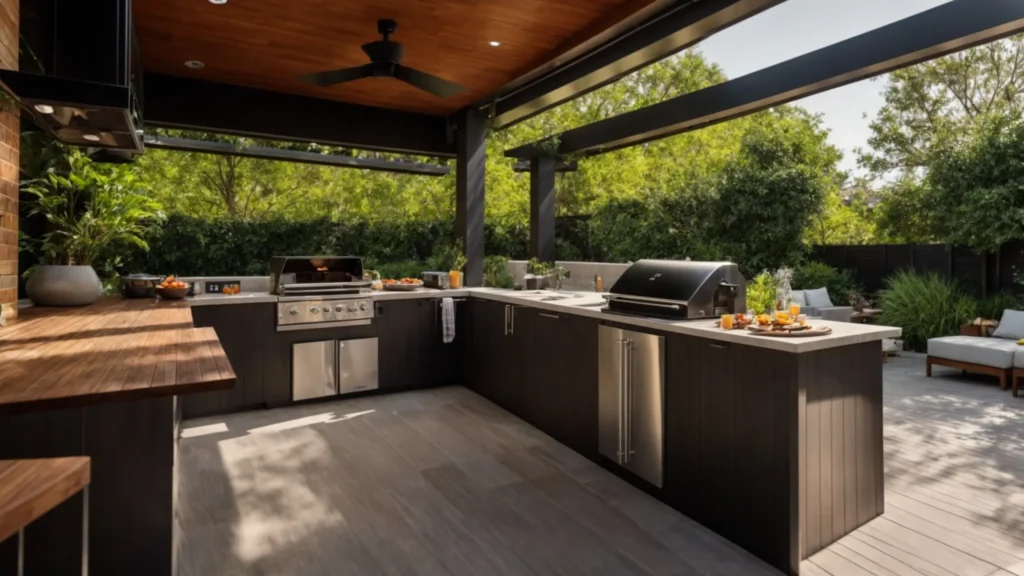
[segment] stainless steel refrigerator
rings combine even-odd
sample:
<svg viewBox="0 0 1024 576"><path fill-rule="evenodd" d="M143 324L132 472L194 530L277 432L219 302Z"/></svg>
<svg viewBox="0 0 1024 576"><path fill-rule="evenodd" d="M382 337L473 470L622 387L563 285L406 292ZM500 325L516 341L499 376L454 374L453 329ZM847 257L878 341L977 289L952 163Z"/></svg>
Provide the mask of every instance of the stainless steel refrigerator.
<svg viewBox="0 0 1024 576"><path fill-rule="evenodd" d="M599 452L657 487L663 487L664 375L664 337L602 325L599 331Z"/></svg>
<svg viewBox="0 0 1024 576"><path fill-rule="evenodd" d="M378 388L378 338L372 338L347 340L331 340L293 344L292 365L292 381L293 401L322 397L374 389Z"/></svg>

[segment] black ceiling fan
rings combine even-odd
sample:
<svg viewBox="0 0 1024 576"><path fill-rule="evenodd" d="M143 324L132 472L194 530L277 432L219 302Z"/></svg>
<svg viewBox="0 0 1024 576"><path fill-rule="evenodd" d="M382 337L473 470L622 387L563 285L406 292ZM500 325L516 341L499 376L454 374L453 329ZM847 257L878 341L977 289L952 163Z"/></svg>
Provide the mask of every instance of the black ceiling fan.
<svg viewBox="0 0 1024 576"><path fill-rule="evenodd" d="M383 39L362 45L362 49L369 57L372 63L361 66L322 72L301 76L299 80L323 87L368 77L393 77L441 98L452 96L465 90L462 86L424 72L404 66L399 63L404 53L403 45L389 40L389 36L395 33L398 22L388 19L378 20L377 28Z"/></svg>

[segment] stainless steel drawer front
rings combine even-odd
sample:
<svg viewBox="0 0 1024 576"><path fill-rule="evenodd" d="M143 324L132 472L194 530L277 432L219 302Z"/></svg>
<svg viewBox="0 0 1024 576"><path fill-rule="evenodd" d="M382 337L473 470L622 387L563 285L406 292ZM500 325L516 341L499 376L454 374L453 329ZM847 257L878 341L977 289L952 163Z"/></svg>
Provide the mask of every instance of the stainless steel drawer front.
<svg viewBox="0 0 1024 576"><path fill-rule="evenodd" d="M329 396L337 393L335 373L335 340L322 341L293 344L292 363L292 389L293 401Z"/></svg>
<svg viewBox="0 0 1024 576"><path fill-rule="evenodd" d="M628 331L608 326L600 326L599 334L599 452L655 486L663 487L664 373L664 338L656 335Z"/></svg>
<svg viewBox="0 0 1024 576"><path fill-rule="evenodd" d="M365 339L343 340L338 342L337 354L338 358L338 393L343 394L367 390L377 389L379 384L378 355L378 338L367 338Z"/></svg>

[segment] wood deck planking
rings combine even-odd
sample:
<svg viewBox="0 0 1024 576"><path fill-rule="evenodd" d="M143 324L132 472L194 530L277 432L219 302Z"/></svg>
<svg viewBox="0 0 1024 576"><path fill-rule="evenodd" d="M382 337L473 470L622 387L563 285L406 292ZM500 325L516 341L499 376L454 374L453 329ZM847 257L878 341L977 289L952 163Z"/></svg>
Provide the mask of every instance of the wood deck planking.
<svg viewBox="0 0 1024 576"><path fill-rule="evenodd" d="M1024 487L1019 479L1024 476L1024 428L1024 404L985 379L955 377L925 378L923 356L910 354L893 359L884 367L885 514L801 563L802 574L837 576L871 575L884 576L993 576L1024 575Z"/></svg>

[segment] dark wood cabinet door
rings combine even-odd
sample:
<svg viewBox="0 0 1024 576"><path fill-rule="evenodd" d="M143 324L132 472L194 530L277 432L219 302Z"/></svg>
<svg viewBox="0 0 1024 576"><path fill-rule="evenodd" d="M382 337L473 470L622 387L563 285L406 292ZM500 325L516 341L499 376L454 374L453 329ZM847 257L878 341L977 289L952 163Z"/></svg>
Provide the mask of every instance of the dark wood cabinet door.
<svg viewBox="0 0 1024 576"><path fill-rule="evenodd" d="M433 323L432 306L428 299L410 299L385 301L377 303L375 323L377 327L379 354L379 388L383 390L408 389L430 385L433 375L432 371L433 363L430 352Z"/></svg>
<svg viewBox="0 0 1024 576"><path fill-rule="evenodd" d="M565 377L571 391L571 405L563 414L566 438L565 443L579 453L594 460L598 457L598 335L599 320L574 315L568 317L568 331L566 340L570 351L567 362L563 362Z"/></svg>
<svg viewBox="0 0 1024 576"><path fill-rule="evenodd" d="M685 514L696 519L700 513L698 509L701 498L698 468L700 460L700 428L702 375L704 377L702 347L709 343L691 336L667 335L665 343L665 480L664 496L671 505Z"/></svg>
<svg viewBox="0 0 1024 576"><path fill-rule="evenodd" d="M270 303L253 304L229 304L192 307L193 324L198 327L213 327L237 376L236 385L231 390L186 395L182 397L182 411L185 418L234 411L249 407L262 406L265 401L265 377L264 362L275 331L275 306Z"/></svg>

